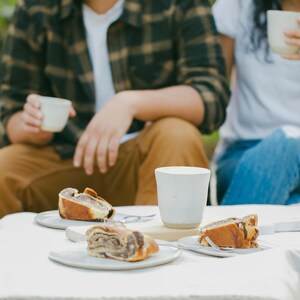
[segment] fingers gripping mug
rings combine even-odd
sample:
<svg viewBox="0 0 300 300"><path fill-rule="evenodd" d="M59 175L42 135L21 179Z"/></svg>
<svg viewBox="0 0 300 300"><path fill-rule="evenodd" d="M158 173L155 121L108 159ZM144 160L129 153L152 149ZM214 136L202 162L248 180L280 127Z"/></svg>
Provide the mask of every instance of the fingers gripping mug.
<svg viewBox="0 0 300 300"><path fill-rule="evenodd" d="M56 132L62 131L66 124L68 120L71 107L71 101L64 99L52 97L39 96L42 112L44 117L41 129L45 131Z"/></svg>

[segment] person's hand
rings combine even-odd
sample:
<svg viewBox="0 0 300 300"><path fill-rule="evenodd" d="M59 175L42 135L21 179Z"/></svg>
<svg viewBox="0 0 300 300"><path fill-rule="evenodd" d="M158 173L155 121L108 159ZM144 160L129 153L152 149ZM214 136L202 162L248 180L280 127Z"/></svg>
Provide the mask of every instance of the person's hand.
<svg viewBox="0 0 300 300"><path fill-rule="evenodd" d="M30 94L27 98L23 110L22 115L24 130L28 132L35 133L36 133L36 136L37 140L40 135L44 137L49 135L50 137L51 133L47 132L43 132L40 128L42 124L43 120L43 115L41 111L41 107L39 99L39 96L35 94Z"/></svg>
<svg viewBox="0 0 300 300"><path fill-rule="evenodd" d="M298 48L298 53L292 54L288 54L282 55L283 58L291 60L300 60L300 29L295 29L291 30L287 30L285 31L286 39L286 43L290 45L295 46ZM300 19L297 20L297 21L300 26Z"/></svg>
<svg viewBox="0 0 300 300"><path fill-rule="evenodd" d="M30 143L36 145L45 145L49 143L53 137L54 133L44 131L40 128L42 124L43 119L43 115L41 111L41 107L38 95L34 94L30 94L27 98L23 110L15 114L10 118L8 122L7 129L8 135L12 143L21 142ZM72 108L70 112L70 117L76 116L75 110Z"/></svg>
<svg viewBox="0 0 300 300"><path fill-rule="evenodd" d="M101 173L107 172L108 167L114 166L118 156L118 151L121 137L125 134L130 126L134 116L132 108L130 104L130 95L126 92L122 92L117 94L109 101L107 105L94 116L81 136L77 144L74 156L74 166L79 168L82 164L86 173L89 175L93 174L95 161L96 162Z"/></svg>
<svg viewBox="0 0 300 300"><path fill-rule="evenodd" d="M44 117L41 111L41 106L39 98L39 95L34 94L30 94L27 98L24 107L22 116L24 123L24 130L31 134L32 139L31 142L35 144L40 144L44 145L51 141L53 137L54 133L41 130L40 126L41 127ZM72 106L68 117L73 117L77 114Z"/></svg>

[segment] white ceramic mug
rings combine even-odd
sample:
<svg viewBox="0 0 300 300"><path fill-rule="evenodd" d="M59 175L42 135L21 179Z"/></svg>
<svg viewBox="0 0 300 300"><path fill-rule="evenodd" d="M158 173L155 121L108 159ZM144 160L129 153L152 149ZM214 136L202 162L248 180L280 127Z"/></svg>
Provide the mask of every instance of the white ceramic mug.
<svg viewBox="0 0 300 300"><path fill-rule="evenodd" d="M41 129L45 131L56 132L62 131L66 124L68 120L71 107L71 101L64 99L52 97L40 96L41 111L42 111L44 117Z"/></svg>
<svg viewBox="0 0 300 300"><path fill-rule="evenodd" d="M198 227L202 220L203 214L207 201L208 189L211 171L205 168L178 166L171 166L169 167L163 167L155 169L155 174L157 186L158 205L162 221L166 227L185 229Z"/></svg>
<svg viewBox="0 0 300 300"><path fill-rule="evenodd" d="M285 40L286 38L284 31L290 29L300 29L300 25L296 22L300 17L300 13L298 12L283 11L277 10L268 10L267 13L268 40L269 45L272 52L280 54L293 54L298 52L299 48L295 46L288 45Z"/></svg>

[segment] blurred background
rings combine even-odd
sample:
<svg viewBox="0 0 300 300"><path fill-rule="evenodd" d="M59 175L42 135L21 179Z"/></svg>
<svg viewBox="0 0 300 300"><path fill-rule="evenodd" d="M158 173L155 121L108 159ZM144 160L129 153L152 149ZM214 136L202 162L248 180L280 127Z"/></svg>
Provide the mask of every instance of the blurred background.
<svg viewBox="0 0 300 300"><path fill-rule="evenodd" d="M14 6L16 2L16 0L1 0L0 3L0 56L1 58L1 53L3 46L7 29L9 22L14 10Z"/></svg>

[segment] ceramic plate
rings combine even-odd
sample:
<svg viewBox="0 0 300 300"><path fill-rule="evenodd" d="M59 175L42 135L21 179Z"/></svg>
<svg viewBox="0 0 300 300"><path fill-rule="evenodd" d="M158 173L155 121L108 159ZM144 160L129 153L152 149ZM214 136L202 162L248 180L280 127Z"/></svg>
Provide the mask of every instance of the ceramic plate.
<svg viewBox="0 0 300 300"><path fill-rule="evenodd" d="M87 269L104 270L126 270L146 268L160 265L168 263L174 260L179 257L181 250L174 247L160 246L160 249L158 253L144 260L136 262L125 262L107 258L101 258L95 257L88 255L86 248L87 247L86 243L79 243L72 245L72 247L65 248L58 250L52 251L48 254L50 259L57 262L68 266Z"/></svg>
<svg viewBox="0 0 300 300"><path fill-rule="evenodd" d="M39 224L46 227L57 229L65 229L68 227L73 226L92 225L90 226L96 225L100 222L83 221L71 220L64 219L60 217L58 210L54 210L52 211L48 211L40 213L35 216L35 221ZM113 219L113 220L117 221L121 219L127 215L125 214L116 213L116 214Z"/></svg>
<svg viewBox="0 0 300 300"><path fill-rule="evenodd" d="M220 251L208 246L202 246L198 241L198 236L188 236L190 237L185 237L178 240L179 247L180 246L191 249L187 249L198 253L209 255L211 256L224 257L231 257L239 255L248 254L262 251L270 248L266 246L257 248L245 249L234 249L232 252Z"/></svg>

